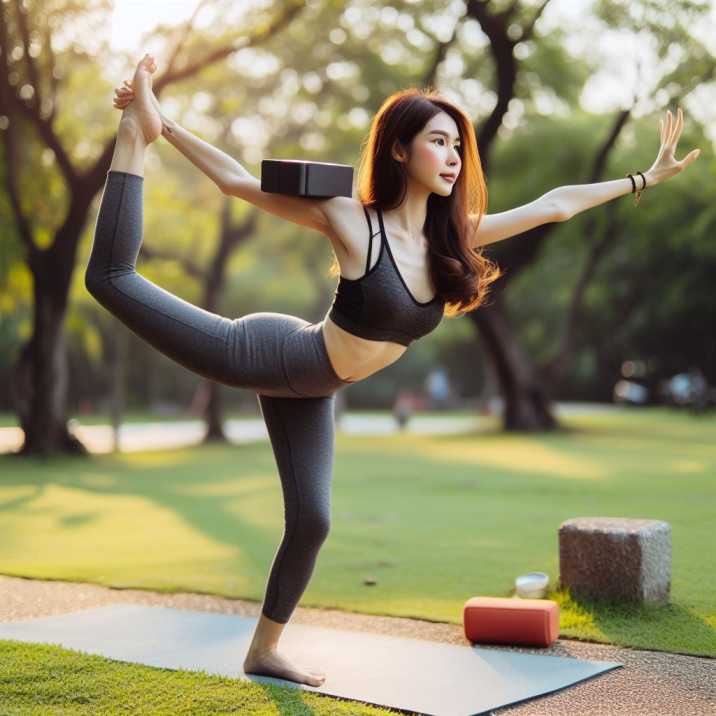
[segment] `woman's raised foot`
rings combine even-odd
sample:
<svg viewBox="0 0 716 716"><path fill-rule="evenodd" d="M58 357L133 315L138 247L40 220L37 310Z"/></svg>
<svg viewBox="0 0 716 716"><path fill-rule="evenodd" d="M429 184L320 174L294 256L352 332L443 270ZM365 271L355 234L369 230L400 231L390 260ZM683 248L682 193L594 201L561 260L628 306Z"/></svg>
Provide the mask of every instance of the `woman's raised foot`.
<svg viewBox="0 0 716 716"><path fill-rule="evenodd" d="M125 107L122 116L121 123L134 128L140 132L147 145L156 140L162 132L162 121L154 101L151 83L151 76L156 70L156 64L154 59L150 54L146 54L139 62L132 81L133 95L133 101Z"/></svg>

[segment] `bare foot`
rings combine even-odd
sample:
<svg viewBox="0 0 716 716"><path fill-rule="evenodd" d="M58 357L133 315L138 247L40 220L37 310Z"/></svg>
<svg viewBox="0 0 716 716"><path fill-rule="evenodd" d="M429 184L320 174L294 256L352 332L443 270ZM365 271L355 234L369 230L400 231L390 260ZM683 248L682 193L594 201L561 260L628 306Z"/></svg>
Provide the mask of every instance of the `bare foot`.
<svg viewBox="0 0 716 716"><path fill-rule="evenodd" d="M114 106L118 109L123 109L134 101L134 91L132 88L132 80L124 80L124 86L115 88ZM162 113L162 109L156 95L154 94L154 90L150 90L149 96L152 101L152 104L157 108L157 112Z"/></svg>
<svg viewBox="0 0 716 716"><path fill-rule="evenodd" d="M326 678L324 674L307 670L294 664L274 650L260 654L254 654L248 653L244 662L243 667L245 673L272 676L314 686L321 686Z"/></svg>
<svg viewBox="0 0 716 716"><path fill-rule="evenodd" d="M122 87L115 88L115 97L113 102L114 106L120 109L124 108L134 100L135 96L133 88L133 84L131 80L124 80ZM152 89L150 92L150 98L156 109L161 115L161 108L158 100Z"/></svg>
<svg viewBox="0 0 716 716"><path fill-rule="evenodd" d="M141 132L148 145L160 136L162 129L162 122L157 107L151 85L151 76L156 70L156 63L151 55L146 54L138 64L132 83L133 93L131 103L125 103L121 122L131 125Z"/></svg>

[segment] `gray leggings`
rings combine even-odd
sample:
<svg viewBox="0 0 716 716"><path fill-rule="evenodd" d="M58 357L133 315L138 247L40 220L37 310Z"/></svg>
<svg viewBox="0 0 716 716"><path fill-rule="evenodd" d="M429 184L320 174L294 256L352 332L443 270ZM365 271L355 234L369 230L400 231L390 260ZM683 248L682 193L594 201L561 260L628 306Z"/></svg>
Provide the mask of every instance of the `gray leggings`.
<svg viewBox="0 0 716 716"><path fill-rule="evenodd" d="M273 560L262 610L265 617L286 624L308 585L319 550L328 535L330 523L330 492L334 453L334 393L352 382L339 378L330 362L323 337L321 323L313 324L296 316L260 311L233 320L201 309L164 290L136 272L136 263L143 237L143 176L110 170L107 177L96 224L93 245L85 277L85 286L95 299L133 331L165 355L195 373L222 384L255 391L269 435L280 477L284 501L284 535Z"/></svg>

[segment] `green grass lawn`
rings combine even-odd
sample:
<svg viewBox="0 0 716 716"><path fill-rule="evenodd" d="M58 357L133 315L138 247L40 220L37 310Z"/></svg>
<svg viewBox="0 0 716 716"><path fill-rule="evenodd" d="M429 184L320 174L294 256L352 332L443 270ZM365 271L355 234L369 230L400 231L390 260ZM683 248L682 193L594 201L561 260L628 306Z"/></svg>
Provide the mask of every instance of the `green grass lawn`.
<svg viewBox="0 0 716 716"><path fill-rule="evenodd" d="M473 595L512 596L515 576L538 569L551 575L549 597L561 605L560 637L716 657L716 585L714 519L716 464L716 420L655 408L561 419L571 432L534 435L505 435L496 430L436 436L403 434L369 437L338 434L332 496L332 527L300 605L462 623L463 603ZM10 575L92 582L109 586L211 593L262 601L269 568L282 534L281 489L268 441L239 446L210 446L179 450L61 459L44 463L0 456L0 498L3 510L3 538L0 542L0 572ZM7 706L36 704L20 695L25 677L37 669L51 702L77 708L63 713L99 713L102 700L131 680L138 699L149 699L149 692L183 690L198 700L193 711L172 707L166 713L228 713L224 693L235 706L239 698L258 699L253 713L292 713L288 703L309 704L319 713L387 713L291 689L271 689L229 679L122 664L46 646L0 642L2 689L17 689ZM672 527L672 584L670 605L658 609L578 603L555 589L558 578L558 527L566 518L597 515L660 519ZM86 705L61 700L85 692ZM66 689L47 675L66 673Z"/></svg>
<svg viewBox="0 0 716 716"><path fill-rule="evenodd" d="M49 714L67 716L115 716L121 714L164 716L205 716L209 714L227 714L263 716L395 716L396 711L298 689L213 675L203 672L165 669L118 661L45 644L29 644L0 640L0 715L5 716L45 716Z"/></svg>

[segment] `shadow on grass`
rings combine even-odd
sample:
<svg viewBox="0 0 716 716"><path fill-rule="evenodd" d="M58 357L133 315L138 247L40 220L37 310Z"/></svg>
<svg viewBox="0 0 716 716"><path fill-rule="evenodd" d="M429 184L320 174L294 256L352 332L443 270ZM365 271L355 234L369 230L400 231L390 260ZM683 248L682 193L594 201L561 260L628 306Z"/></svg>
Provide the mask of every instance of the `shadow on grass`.
<svg viewBox="0 0 716 716"><path fill-rule="evenodd" d="M272 454L262 442L242 445L216 445L156 452L126 453L117 455L63 456L50 459L27 458L21 460L9 455L0 456L1 487L6 490L16 488L30 491L0 503L0 515L31 508L52 485L102 497L123 497L138 498L178 516L190 527L218 544L240 549L242 558L254 565L256 574L264 573L267 580L272 558L283 536L283 517L281 509L280 482ZM277 510L276 526L263 528L246 519L242 521L239 512L227 508L238 496L264 506L268 500ZM58 507L56 519L67 532L87 526L103 517L100 511L80 511L66 515L66 504ZM153 590L168 592L183 591L182 585L174 587L151 586ZM237 467L226 459L227 449L236 453ZM235 598L230 589L205 592ZM147 589L144 585L125 584L122 588ZM192 592L203 593L193 588Z"/></svg>
<svg viewBox="0 0 716 716"><path fill-rule="evenodd" d="M561 629L560 636L593 643L706 658L716 658L716 631L700 616L685 606L671 602L663 604L639 604L610 599L574 599L568 588L552 591L548 596L560 605L560 609L572 619L589 620L598 634L592 639L573 633L574 629L567 627ZM677 641L681 643L699 645L694 649L676 650L673 645Z"/></svg>

